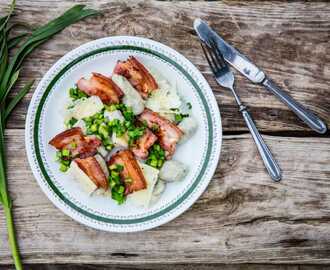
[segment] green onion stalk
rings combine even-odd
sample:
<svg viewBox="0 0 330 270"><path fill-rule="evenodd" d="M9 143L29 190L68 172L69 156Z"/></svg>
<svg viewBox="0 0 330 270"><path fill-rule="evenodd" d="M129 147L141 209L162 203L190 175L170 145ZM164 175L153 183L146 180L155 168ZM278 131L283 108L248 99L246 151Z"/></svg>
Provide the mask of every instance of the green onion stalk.
<svg viewBox="0 0 330 270"><path fill-rule="evenodd" d="M40 45L47 41L54 35L62 30L66 27L80 20L93 15L99 14L99 12L92 9L88 9L83 5L75 5L57 18L42 26L32 31L25 30L23 33L13 36L12 31L18 24L11 24L10 20L15 8L15 0L12 0L8 14L0 18L0 203L3 207L6 220L9 242L14 263L17 270L23 269L16 237L15 232L12 210L12 205L8 188L6 176L5 136L4 133L6 123L9 116L12 111L18 103L32 87L34 81L29 81L26 85L10 98L9 94L18 80L22 63L29 54Z"/></svg>

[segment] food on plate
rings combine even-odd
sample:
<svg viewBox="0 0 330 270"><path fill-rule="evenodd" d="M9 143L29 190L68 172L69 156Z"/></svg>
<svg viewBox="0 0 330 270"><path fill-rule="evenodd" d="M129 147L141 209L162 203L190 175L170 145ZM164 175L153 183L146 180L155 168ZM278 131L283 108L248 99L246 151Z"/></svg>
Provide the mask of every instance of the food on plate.
<svg viewBox="0 0 330 270"><path fill-rule="evenodd" d="M97 151L97 147L101 146L101 141L96 137L88 136L84 136L80 127L75 127L60 133L53 138L49 143L49 144L53 146L60 151L62 157L68 159L74 158L78 156L82 158L94 155Z"/></svg>
<svg viewBox="0 0 330 270"><path fill-rule="evenodd" d="M126 61L118 61L114 71L115 74L121 75L128 79L134 88L138 90L143 98L146 99L148 98L149 94L158 89L158 86L156 81L150 73L134 56L130 56Z"/></svg>
<svg viewBox="0 0 330 270"><path fill-rule="evenodd" d="M95 114L101 110L104 106L101 100L98 96L90 96L92 97L84 98L76 102L72 106L67 112L66 116L78 120L91 116Z"/></svg>
<svg viewBox="0 0 330 270"><path fill-rule="evenodd" d="M178 181L182 180L187 173L187 169L186 165L181 162L173 160L170 160L165 162L160 170L159 178L163 180L169 182Z"/></svg>
<svg viewBox="0 0 330 270"><path fill-rule="evenodd" d="M147 159L149 154L149 149L157 140L158 139L156 135L147 128L146 128L143 135L137 140L136 141L135 145L132 148L132 150L135 156L140 159Z"/></svg>
<svg viewBox="0 0 330 270"><path fill-rule="evenodd" d="M112 75L112 80L121 88L124 93L124 95L122 99L122 101L127 107L131 107L134 114L137 115L143 112L145 106L144 102L145 103L143 99L139 93L130 83L125 77L117 74Z"/></svg>
<svg viewBox="0 0 330 270"><path fill-rule="evenodd" d="M183 143L189 140L193 135L196 131L198 127L197 121L192 117L185 117L178 125L181 131L182 130L184 134L181 139L179 143Z"/></svg>
<svg viewBox="0 0 330 270"><path fill-rule="evenodd" d="M146 121L148 127L153 130L159 139L160 146L165 150L165 155L167 159L171 158L175 151L176 145L177 143L184 134L182 130L179 128L174 123L163 117L159 115L159 114L148 109L145 109L143 113L139 117L139 121Z"/></svg>
<svg viewBox="0 0 330 270"><path fill-rule="evenodd" d="M108 186L108 181L103 169L98 161L94 156L89 156L91 157L83 158L85 159L77 158L72 161L75 162L78 166L94 183L98 188L101 187L105 190L107 190Z"/></svg>
<svg viewBox="0 0 330 270"><path fill-rule="evenodd" d="M79 79L75 86L69 89L70 102L66 106L64 116L65 129L49 141L50 145L57 149L57 160L60 164L60 171L70 173L90 196L100 196L107 193L111 194L111 198L119 204L123 203L127 200L138 206L149 207L155 203L164 191L166 182L179 181L183 179L188 171L188 167L180 161L171 160L175 154L178 143L189 139L197 129L197 123L192 116L190 103L185 103L179 95L177 89L153 69L145 66L135 57L131 56L125 61L118 61L112 76L107 76L93 71L89 79L83 78Z"/></svg>
<svg viewBox="0 0 330 270"><path fill-rule="evenodd" d="M119 174L121 178L121 180L125 185L125 193L127 194L147 188L146 187L146 181L143 173L137 161L134 157L133 153L129 150L121 150L112 156L109 163L110 169L112 165L119 165L123 167Z"/></svg>
<svg viewBox="0 0 330 270"><path fill-rule="evenodd" d="M91 78L88 80L84 78L78 79L80 80L76 83L78 88L89 96L97 96L106 104L119 103L120 99L123 95L123 93L121 89L112 81L112 79L103 75L102 74L93 72Z"/></svg>
<svg viewBox="0 0 330 270"><path fill-rule="evenodd" d="M130 200L134 202L135 204L140 206L147 207L149 206L152 199L154 188L156 183L158 179L159 170L156 169L148 165L143 163L139 163L139 165L145 177L146 181L146 188L143 189L133 193L128 196Z"/></svg>
<svg viewBox="0 0 330 270"><path fill-rule="evenodd" d="M151 199L148 205L156 203L160 198L162 194L165 190L166 186L166 183L163 181L159 179L158 180L154 187Z"/></svg>

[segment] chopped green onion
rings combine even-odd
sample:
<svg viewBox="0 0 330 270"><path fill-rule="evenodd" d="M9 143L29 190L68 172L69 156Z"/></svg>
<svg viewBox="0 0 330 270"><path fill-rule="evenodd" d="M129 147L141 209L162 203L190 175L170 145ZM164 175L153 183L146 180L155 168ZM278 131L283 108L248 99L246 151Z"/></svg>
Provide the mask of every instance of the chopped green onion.
<svg viewBox="0 0 330 270"><path fill-rule="evenodd" d="M63 160L62 159L61 164L68 166L70 165L71 161L69 160Z"/></svg>
<svg viewBox="0 0 330 270"><path fill-rule="evenodd" d="M112 105L106 107L107 110L111 112L116 111L114 110L118 110L117 109L116 105L112 104Z"/></svg>
<svg viewBox="0 0 330 270"><path fill-rule="evenodd" d="M115 178L119 177L119 173L114 170L112 170L111 173L111 177Z"/></svg>
<svg viewBox="0 0 330 270"><path fill-rule="evenodd" d="M116 192L112 192L112 199L114 199L119 205L123 203L124 203L125 199L125 197L123 193L121 194Z"/></svg>
<svg viewBox="0 0 330 270"><path fill-rule="evenodd" d="M70 155L70 151L67 149L63 149L62 152L62 156L65 157L69 157Z"/></svg>
<svg viewBox="0 0 330 270"><path fill-rule="evenodd" d="M76 118L72 117L72 118L66 121L65 124L67 128L72 128L78 121Z"/></svg>
<svg viewBox="0 0 330 270"><path fill-rule="evenodd" d="M109 144L105 146L106 150L111 151L114 147L114 145L113 144Z"/></svg>
<svg viewBox="0 0 330 270"><path fill-rule="evenodd" d="M69 167L64 164L61 164L60 167L60 171L65 172L67 171Z"/></svg>
<svg viewBox="0 0 330 270"><path fill-rule="evenodd" d="M73 142L69 145L73 148L72 149L78 148L77 147L77 143Z"/></svg>
<svg viewBox="0 0 330 270"><path fill-rule="evenodd" d="M98 128L97 124L92 124L90 128L91 132L95 132L99 129Z"/></svg>
<svg viewBox="0 0 330 270"><path fill-rule="evenodd" d="M160 169L163 165L165 161L165 151L161 148L159 144L154 144L151 148L149 154L148 159L147 157L146 164L147 164L155 168Z"/></svg>
<svg viewBox="0 0 330 270"><path fill-rule="evenodd" d="M118 193L123 193L125 189L124 186L119 186L118 191Z"/></svg>
<svg viewBox="0 0 330 270"><path fill-rule="evenodd" d="M104 139L109 137L109 133L108 129L106 125L100 125L98 129L98 132Z"/></svg>
<svg viewBox="0 0 330 270"><path fill-rule="evenodd" d="M74 88L70 88L69 91L69 95L71 99L75 101L75 100L79 100L79 99L88 97L88 95L76 87Z"/></svg>
<svg viewBox="0 0 330 270"><path fill-rule="evenodd" d="M183 119L183 118L188 117L189 117L189 114L175 114L175 121L177 124L181 122Z"/></svg>
<svg viewBox="0 0 330 270"><path fill-rule="evenodd" d="M124 166L120 164L116 164L116 170L120 172L124 169Z"/></svg>

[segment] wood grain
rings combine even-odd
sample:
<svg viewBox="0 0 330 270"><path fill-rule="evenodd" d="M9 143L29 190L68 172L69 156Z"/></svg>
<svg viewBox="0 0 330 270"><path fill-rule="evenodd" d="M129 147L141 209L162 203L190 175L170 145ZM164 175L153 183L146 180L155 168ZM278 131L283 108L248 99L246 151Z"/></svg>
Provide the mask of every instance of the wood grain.
<svg viewBox="0 0 330 270"><path fill-rule="evenodd" d="M330 269L323 264L330 264L330 143L329 132L324 138L302 137L280 137L285 134L304 136L316 136L282 104L260 87L253 85L237 74L237 88L243 99L250 108L258 127L265 133L275 135L265 137L284 171L283 181L276 184L270 181L249 135L239 135L225 136L220 165L208 189L191 209L170 223L150 231L132 234L117 234L101 232L82 226L63 214L49 202L38 186L29 168L24 149L24 124L27 108L33 92L29 93L10 118L7 131L9 179L20 246L27 269L198 269L256 270L260 269L299 270ZM167 2L150 0L124 1L81 1L19 0L14 21L20 21L35 27L57 16L75 3L84 3L103 11L103 16L91 18L69 27L34 52L24 64L17 89L31 79L36 79L36 85L48 69L64 54L82 44L98 38L116 35L133 35L147 37L163 43L179 51L201 70L213 89L221 111L224 131L227 135L248 131L230 94L215 84L201 52L198 40L192 28L193 21L197 16L205 19L231 43L247 55L295 98L315 112L330 125L330 41L330 5L328 1L220 1L216 2L184 1ZM10 269L11 260L6 236L4 220L0 218L0 269ZM8 0L0 0L0 14L8 6ZM322 266L291 266L295 263L304 264L322 264ZM269 267L263 264L278 264Z"/></svg>
<svg viewBox="0 0 330 270"><path fill-rule="evenodd" d="M273 183L266 174L251 138L247 135L225 137L220 164L210 185L207 190L191 209L173 221L150 231L124 234L107 233L88 228L70 219L52 205L39 188L30 171L24 151L23 130L7 130L8 146L8 161L10 189L13 199L18 237L25 263L46 263L127 264L210 263L330 263L330 138L292 138L265 136L284 172L283 182ZM0 264L7 264L11 262L9 250L7 245L4 221L0 219Z"/></svg>
<svg viewBox="0 0 330 270"><path fill-rule="evenodd" d="M330 266L320 265L284 265L254 264L238 264L234 265L214 264L195 264L191 265L183 264L174 264L170 265L166 264L163 265L155 264L127 265L103 265L69 264L57 264L53 265L49 264L30 264L25 267L30 270L105 270L103 269L112 270L166 270L170 269L181 270L244 270L309 270L330 270ZM0 270L16 270L13 266L6 265L2 267L0 265Z"/></svg>
<svg viewBox="0 0 330 270"><path fill-rule="evenodd" d="M138 1L78 1L101 10L104 15L81 22L69 27L35 52L25 64L22 73L21 85L32 78L36 78L38 82L48 69L62 56L70 50L86 42L102 37L118 35L133 35L147 37L161 42L179 51L197 66L206 77L214 91L223 117L224 132L239 132L247 130L230 93L217 86L211 76L192 25L194 18L201 17L207 21L227 40L238 48L262 68L281 86L300 102L323 118L329 125L330 121L330 53L330 5L326 2L297 2L291 3L276 1L256 1L186 2ZM237 75L237 89L248 106L259 128L264 132L311 131L272 95L268 94L264 88L254 85ZM35 26L42 24L58 15L77 1L33 1L22 0L17 3L16 20ZM32 92L15 111L8 124L9 128L23 128L26 112ZM8 0L0 0L0 10L7 6Z"/></svg>

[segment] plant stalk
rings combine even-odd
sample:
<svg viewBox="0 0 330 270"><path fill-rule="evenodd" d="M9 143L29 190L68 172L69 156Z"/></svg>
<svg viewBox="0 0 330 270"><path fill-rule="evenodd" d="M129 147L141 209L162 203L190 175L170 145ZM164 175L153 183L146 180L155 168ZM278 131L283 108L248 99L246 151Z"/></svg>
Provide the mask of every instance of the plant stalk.
<svg viewBox="0 0 330 270"><path fill-rule="evenodd" d="M11 207L3 206L4 210L6 219L7 227L9 242L15 266L17 270L23 270L23 268L20 256L19 254L19 250L15 233L13 218L12 209Z"/></svg>

